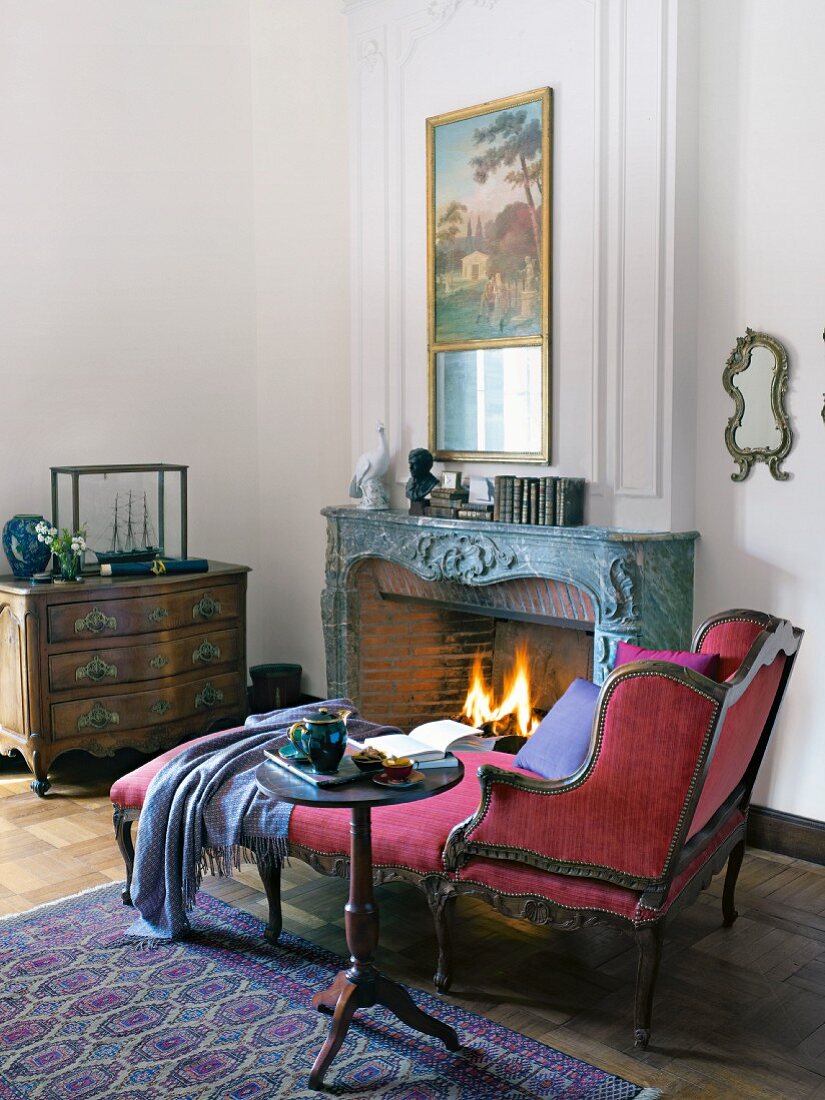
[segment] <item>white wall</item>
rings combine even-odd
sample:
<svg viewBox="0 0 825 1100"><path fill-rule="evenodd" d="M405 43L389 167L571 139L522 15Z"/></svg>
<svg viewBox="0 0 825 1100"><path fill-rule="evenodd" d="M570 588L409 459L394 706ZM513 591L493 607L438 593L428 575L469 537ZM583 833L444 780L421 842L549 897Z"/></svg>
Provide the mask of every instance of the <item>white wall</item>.
<svg viewBox="0 0 825 1100"><path fill-rule="evenodd" d="M725 0L703 0L701 7L701 64L699 194L698 222L701 258L699 271L697 525L703 536L699 548L696 600L698 615L731 606L758 607L789 617L807 630L780 724L758 782L755 801L780 810L825 821L825 709L821 673L824 641L825 574L822 567L825 538L822 479L825 430L820 414L825 386L825 353L822 338L825 279L825 220L822 215L825 162L821 107L825 100L822 44L825 39L825 7L817 0ZM726 358L747 326L776 336L789 350L790 380L787 401L795 442L784 466L792 475L789 482L774 481L764 465L757 466L742 485L729 480L735 466L724 446L723 431L734 406L720 384Z"/></svg>
<svg viewBox="0 0 825 1100"><path fill-rule="evenodd" d="M49 465L165 461L190 464L190 552L257 565L257 454L254 417L254 316L252 229L252 170L248 10L232 0L127 0L114 5L104 0L3 0L0 4L0 361L3 389L3 426L0 468L0 518L22 511L50 512Z"/></svg>
<svg viewBox="0 0 825 1100"><path fill-rule="evenodd" d="M68 463L162 461L189 463L190 553L250 564L249 661L294 659L306 665L305 688L323 695L325 676L319 610L325 539L320 507L346 499L350 447L347 339L347 145L344 19L334 0L119 0L0 0L0 365L4 402L0 479L0 522L18 511L50 512L48 466Z"/></svg>
<svg viewBox="0 0 825 1100"><path fill-rule="evenodd" d="M260 573L253 578L251 605L262 626L261 655L266 661L295 661L304 667L304 690L323 697L326 685L320 610L326 540L322 506L346 503L350 474L350 396L348 341L348 126L346 84L346 24L337 3L326 0L255 0L251 3L255 158L255 221L257 309L257 397L250 396L250 414L257 417L259 490L255 506L261 522Z"/></svg>

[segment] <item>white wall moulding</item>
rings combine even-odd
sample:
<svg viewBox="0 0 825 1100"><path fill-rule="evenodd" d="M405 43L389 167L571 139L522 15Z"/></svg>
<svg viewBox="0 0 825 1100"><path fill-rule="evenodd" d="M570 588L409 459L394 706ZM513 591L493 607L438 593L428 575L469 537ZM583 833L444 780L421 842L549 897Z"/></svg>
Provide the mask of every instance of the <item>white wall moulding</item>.
<svg viewBox="0 0 825 1100"><path fill-rule="evenodd" d="M383 54L378 41L374 38L366 36L361 40L360 51L360 60L363 66L371 73L378 64L384 60Z"/></svg>
<svg viewBox="0 0 825 1100"><path fill-rule="evenodd" d="M374 425L377 419L388 424L390 441L394 440L395 433L390 415L389 296L393 285L388 263L388 223L389 169L387 121L390 104L388 89L387 33L385 26L371 22L362 34L356 35L351 53L355 63L351 81L351 112L353 132L351 143L353 248L351 256L351 292L352 308L351 347L352 379L352 446L354 454L360 454L373 439Z"/></svg>
<svg viewBox="0 0 825 1100"><path fill-rule="evenodd" d="M662 290L660 283L662 234L661 225L665 171L662 154L663 97L662 86L668 61L663 52L664 5L655 0L624 0L615 53L620 70L623 119L619 192L622 202L620 240L621 255L620 292L622 305L617 362L617 454L616 487L617 494L654 497L659 493L660 440L659 398L662 361L660 323Z"/></svg>

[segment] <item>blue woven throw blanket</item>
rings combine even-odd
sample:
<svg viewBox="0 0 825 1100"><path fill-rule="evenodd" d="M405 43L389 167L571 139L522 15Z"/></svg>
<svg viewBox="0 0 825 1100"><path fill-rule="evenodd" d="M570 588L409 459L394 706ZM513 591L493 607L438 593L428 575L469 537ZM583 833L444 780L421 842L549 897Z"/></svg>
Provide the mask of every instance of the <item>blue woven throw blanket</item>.
<svg viewBox="0 0 825 1100"><path fill-rule="evenodd" d="M224 731L199 744L193 744L167 763L151 781L141 813L131 895L140 917L129 927L129 935L150 939L174 939L189 931L188 911L192 910L204 872L227 876L244 860L268 855L281 864L287 855L289 819L293 804L280 803L258 790L254 771L264 759L264 749L283 745L289 725L317 711L319 704L334 709L354 709L351 701L339 699L250 717L244 727ZM347 724L349 734L359 740L389 730L363 720L353 711Z"/></svg>

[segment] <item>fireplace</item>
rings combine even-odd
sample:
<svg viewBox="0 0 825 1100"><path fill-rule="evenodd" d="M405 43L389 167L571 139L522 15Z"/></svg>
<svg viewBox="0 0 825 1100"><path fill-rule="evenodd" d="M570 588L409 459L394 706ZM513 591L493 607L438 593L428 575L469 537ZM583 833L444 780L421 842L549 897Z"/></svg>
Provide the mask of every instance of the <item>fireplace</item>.
<svg viewBox="0 0 825 1100"><path fill-rule="evenodd" d="M474 660L479 656L488 681L499 691L519 645L526 645L535 707L547 710L577 675L600 682L610 669L619 638L658 648L685 648L691 637L694 541L697 533L645 533L602 528L529 527L410 516L402 512L328 508L326 582L322 603L329 696L351 697L368 719L409 728L424 721L455 715L464 701Z"/></svg>

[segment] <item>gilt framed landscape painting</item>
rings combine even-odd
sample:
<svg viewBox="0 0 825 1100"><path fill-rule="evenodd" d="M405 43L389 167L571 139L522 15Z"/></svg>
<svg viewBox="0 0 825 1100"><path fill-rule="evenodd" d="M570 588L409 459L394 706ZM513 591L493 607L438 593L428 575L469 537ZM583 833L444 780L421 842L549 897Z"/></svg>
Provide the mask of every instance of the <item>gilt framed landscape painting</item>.
<svg viewBox="0 0 825 1100"><path fill-rule="evenodd" d="M428 315L430 369L430 446L437 458L549 462L550 453L550 330L552 89L544 88L427 119Z"/></svg>

